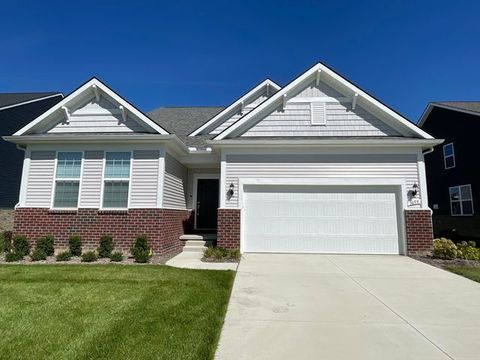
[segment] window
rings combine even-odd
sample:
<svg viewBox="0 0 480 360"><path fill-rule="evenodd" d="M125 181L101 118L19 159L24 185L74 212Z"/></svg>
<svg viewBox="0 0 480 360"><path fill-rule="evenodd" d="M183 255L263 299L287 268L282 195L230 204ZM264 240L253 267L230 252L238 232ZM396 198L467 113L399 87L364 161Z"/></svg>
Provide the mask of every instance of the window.
<svg viewBox="0 0 480 360"><path fill-rule="evenodd" d="M473 204L471 184L466 185L450 187L449 192L450 196L451 212L452 216L458 216L473 215Z"/></svg>
<svg viewBox="0 0 480 360"><path fill-rule="evenodd" d="M57 159L57 163L55 175L55 186L53 206L55 208L76 208L78 205L78 198L81 172L82 154L81 152L58 152Z"/></svg>
<svg viewBox="0 0 480 360"><path fill-rule="evenodd" d="M310 102L311 123L313 125L326 125L326 103L322 102L312 102L311 104Z"/></svg>
<svg viewBox="0 0 480 360"><path fill-rule="evenodd" d="M130 172L131 152L107 152L105 159L104 181L103 198L103 208L127 208L128 206L129 187L130 177Z"/></svg>
<svg viewBox="0 0 480 360"><path fill-rule="evenodd" d="M455 168L455 159L454 148L453 143L450 143L443 146L444 162L445 169Z"/></svg>

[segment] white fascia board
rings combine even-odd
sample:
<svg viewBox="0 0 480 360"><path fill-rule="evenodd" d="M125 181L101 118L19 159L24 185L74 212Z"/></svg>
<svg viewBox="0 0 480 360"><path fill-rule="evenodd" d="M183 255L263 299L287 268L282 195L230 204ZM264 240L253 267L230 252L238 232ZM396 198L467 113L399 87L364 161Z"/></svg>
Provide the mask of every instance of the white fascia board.
<svg viewBox="0 0 480 360"><path fill-rule="evenodd" d="M52 95L41 97L27 101L21 102L6 106L2 107L0 107L0 111L15 107L16 107L32 103L39 101L48 99L60 96L63 98L63 94L61 93L57 93Z"/></svg>
<svg viewBox="0 0 480 360"><path fill-rule="evenodd" d="M241 103L245 101L261 90L267 86L271 86L273 90L278 92L281 88L278 84L269 79L266 79L244 95L235 101L229 106L216 115L211 119L191 133L189 136L195 136L201 134L206 129L215 124L218 126L224 121L221 121L225 117L241 105Z"/></svg>
<svg viewBox="0 0 480 360"><path fill-rule="evenodd" d="M426 108L422 114L420 120L418 121L418 125L420 128L424 124L434 107L436 107L449 110L463 113L478 116L480 116L480 114L477 112L472 111L455 107L442 104L434 103L429 103Z"/></svg>
<svg viewBox="0 0 480 360"><path fill-rule="evenodd" d="M407 128L413 133L425 139L434 139L428 134L405 118L389 108L330 69L321 63L318 63L294 80L263 103L258 106L234 124L215 137L214 140L221 140L225 138L229 135L235 133L243 127L247 127L250 120L267 110L274 107L283 97L286 94L295 92L295 89L311 78L315 78L320 70L321 72L321 77L327 76L351 90L352 95L357 94L358 100L363 100L369 103L400 124Z"/></svg>
<svg viewBox="0 0 480 360"><path fill-rule="evenodd" d="M63 107L68 107L69 103L85 92L90 90L94 85L112 99L123 106L133 115L150 128L163 135L168 135L169 133L144 114L129 103L109 88L99 80L95 78L93 78L84 84L67 96L61 101L15 133L13 135L23 135L46 119L55 112Z"/></svg>

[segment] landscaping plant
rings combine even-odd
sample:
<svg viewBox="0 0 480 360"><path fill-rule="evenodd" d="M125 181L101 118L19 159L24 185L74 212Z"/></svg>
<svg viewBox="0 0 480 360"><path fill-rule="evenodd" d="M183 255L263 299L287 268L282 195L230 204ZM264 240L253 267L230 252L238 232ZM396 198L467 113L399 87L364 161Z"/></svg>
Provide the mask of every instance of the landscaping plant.
<svg viewBox="0 0 480 360"><path fill-rule="evenodd" d="M89 251L84 253L81 255L81 261L84 262L92 262L97 261L98 258L96 253L93 251Z"/></svg>
<svg viewBox="0 0 480 360"><path fill-rule="evenodd" d="M233 260L237 261L240 260L241 254L240 256L240 252L238 249L228 250L224 248L220 247L208 247L204 252L204 257L208 259L214 259L219 261L223 260L228 261Z"/></svg>
<svg viewBox="0 0 480 360"><path fill-rule="evenodd" d="M27 238L23 236L14 236L12 242L13 246L12 244L13 251L21 255L21 256L25 256L29 254L30 247Z"/></svg>
<svg viewBox="0 0 480 360"><path fill-rule="evenodd" d="M11 251L12 247L12 243L13 233L10 231L2 231L4 232L0 233L0 252L7 252Z"/></svg>
<svg viewBox="0 0 480 360"><path fill-rule="evenodd" d="M46 260L47 256L47 255L43 249L36 248L31 254L30 257L32 261L35 261Z"/></svg>
<svg viewBox="0 0 480 360"><path fill-rule="evenodd" d="M56 259L56 260L60 262L64 261L68 261L70 260L72 255L71 254L69 251L64 251L57 254Z"/></svg>
<svg viewBox="0 0 480 360"><path fill-rule="evenodd" d="M467 241L462 241L456 245L457 247L457 257L460 258L467 260L472 260L479 261L480 259L480 249L479 249L474 246L476 245L474 241L466 242Z"/></svg>
<svg viewBox="0 0 480 360"><path fill-rule="evenodd" d="M81 237L77 235L73 235L69 237L69 249L72 257L73 256L80 256L82 252L81 239Z"/></svg>
<svg viewBox="0 0 480 360"><path fill-rule="evenodd" d="M148 244L148 240L146 236L142 235L143 236L138 236L135 241L130 250L136 262L141 263L145 263L149 262L152 252Z"/></svg>
<svg viewBox="0 0 480 360"><path fill-rule="evenodd" d="M40 250L44 252L46 256L50 256L54 255L54 237L52 236L46 236L37 240L36 246L36 250Z"/></svg>
<svg viewBox="0 0 480 360"><path fill-rule="evenodd" d="M100 240L100 241L98 249L98 256L101 258L106 258L110 257L114 247L113 240L111 236L102 236Z"/></svg>
<svg viewBox="0 0 480 360"><path fill-rule="evenodd" d="M113 252L110 256L110 260L113 262L121 262L123 259L123 254L124 253L116 251L118 252Z"/></svg>
<svg viewBox="0 0 480 360"><path fill-rule="evenodd" d="M24 256L22 253L14 251L10 251L12 252L7 252L5 255L5 261L8 262L12 262L19 261L23 260Z"/></svg>

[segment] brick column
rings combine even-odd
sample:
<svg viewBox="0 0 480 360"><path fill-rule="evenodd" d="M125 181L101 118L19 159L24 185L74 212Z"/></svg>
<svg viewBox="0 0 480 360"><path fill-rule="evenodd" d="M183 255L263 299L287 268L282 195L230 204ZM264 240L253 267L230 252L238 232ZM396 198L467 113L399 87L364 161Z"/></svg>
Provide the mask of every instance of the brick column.
<svg viewBox="0 0 480 360"><path fill-rule="evenodd" d="M407 241L407 255L419 255L429 253L431 252L433 244L433 229L431 211L429 210L405 210L406 235Z"/></svg>
<svg viewBox="0 0 480 360"><path fill-rule="evenodd" d="M217 222L217 246L229 249L236 249L240 248L240 209L218 209Z"/></svg>

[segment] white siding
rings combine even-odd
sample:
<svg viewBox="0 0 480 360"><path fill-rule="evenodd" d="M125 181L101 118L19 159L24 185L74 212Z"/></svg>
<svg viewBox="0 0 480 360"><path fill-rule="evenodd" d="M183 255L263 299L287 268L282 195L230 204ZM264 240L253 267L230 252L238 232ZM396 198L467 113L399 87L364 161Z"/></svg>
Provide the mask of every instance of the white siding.
<svg viewBox="0 0 480 360"><path fill-rule="evenodd" d="M186 208L186 192L188 172L186 167L184 166L169 154L166 152L165 161L164 191L163 198L163 207L167 208L184 209Z"/></svg>
<svg viewBox="0 0 480 360"><path fill-rule="evenodd" d="M75 109L71 110L70 118L68 121L63 113L59 119L47 130L47 133L73 133L122 132L145 132L145 129L128 115L124 123L120 109L101 96L99 104L92 100Z"/></svg>
<svg viewBox="0 0 480 360"><path fill-rule="evenodd" d="M95 151L85 151L83 162L83 169L80 193L79 208L99 208L102 188L102 180L103 164L104 152L100 150Z"/></svg>
<svg viewBox="0 0 480 360"><path fill-rule="evenodd" d="M159 151L153 150L137 150L133 152L133 157L130 193L130 207L135 208L153 208L157 206L157 195L159 163Z"/></svg>
<svg viewBox="0 0 480 360"><path fill-rule="evenodd" d="M227 155L226 166L226 178L224 191L227 192L229 186L232 182L236 189L232 198L226 201L226 208L235 208L239 207L238 201L239 179L244 178L266 179L271 178L276 179L280 178L303 179L326 178L363 178L404 179L408 188L419 182L418 177L417 159L416 155L381 155L349 154L347 155Z"/></svg>
<svg viewBox="0 0 480 360"><path fill-rule="evenodd" d="M322 83L317 87L312 83L295 95L289 98L284 109L281 104L273 111L265 116L255 125L242 135L248 137L271 136L394 136L400 136L400 133L358 105L354 111L350 101L344 103L344 96ZM336 98L331 101L325 102L326 108L326 125L311 125L311 117L310 102L302 100L312 98L312 102L319 98ZM302 98L301 102L294 101L298 98Z"/></svg>
<svg viewBox="0 0 480 360"><path fill-rule="evenodd" d="M29 173L27 181L25 205L27 207L51 207L51 197L54 178L55 164L55 151L32 151L31 154Z"/></svg>

